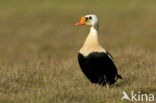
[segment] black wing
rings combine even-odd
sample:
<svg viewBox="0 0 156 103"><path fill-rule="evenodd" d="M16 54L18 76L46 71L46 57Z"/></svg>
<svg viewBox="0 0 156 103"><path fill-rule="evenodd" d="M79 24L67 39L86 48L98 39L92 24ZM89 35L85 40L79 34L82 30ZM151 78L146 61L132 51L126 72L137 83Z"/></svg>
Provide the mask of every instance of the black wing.
<svg viewBox="0 0 156 103"><path fill-rule="evenodd" d="M89 80L90 78L91 82L98 82L102 80L102 82L106 79L107 79L108 83L109 81L111 85L113 83L115 82L115 78L117 75L117 71L116 67L114 63L110 57L107 53L99 52L101 53L97 52L92 52L94 53L90 53L87 57L85 57L81 54L79 52L78 58L80 66L83 72L88 78ZM104 78L105 76L106 78Z"/></svg>

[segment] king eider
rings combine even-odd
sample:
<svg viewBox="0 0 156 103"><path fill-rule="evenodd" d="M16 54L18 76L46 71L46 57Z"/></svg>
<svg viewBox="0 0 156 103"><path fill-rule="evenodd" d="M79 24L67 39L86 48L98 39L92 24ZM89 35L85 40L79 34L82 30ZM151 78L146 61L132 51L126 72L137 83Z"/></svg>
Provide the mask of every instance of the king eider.
<svg viewBox="0 0 156 103"><path fill-rule="evenodd" d="M122 79L122 77L117 73L117 69L113 59L110 53L104 49L99 45L98 38L98 30L99 24L98 19L96 15L87 15L82 17L79 23L76 24L79 25L89 25L90 27L90 31L86 39L86 40L83 45L78 54L78 60L80 67L82 71L85 75L92 83L96 83L102 85L102 86L107 85L105 86L110 87L108 86L115 83L117 79Z"/></svg>

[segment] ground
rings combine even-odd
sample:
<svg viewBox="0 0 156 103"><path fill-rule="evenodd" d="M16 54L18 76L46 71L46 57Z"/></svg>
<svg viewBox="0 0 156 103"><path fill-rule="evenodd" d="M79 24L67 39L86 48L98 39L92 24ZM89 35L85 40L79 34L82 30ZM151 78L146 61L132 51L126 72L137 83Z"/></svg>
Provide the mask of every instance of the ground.
<svg viewBox="0 0 156 103"><path fill-rule="evenodd" d="M127 100L121 100L123 90L130 94L131 91L149 94L150 92L156 96L156 28L156 24L155 20L156 16L156 0L141 0L143 1L135 0L131 0L127 1L123 0L118 1L112 0L106 1L98 0L94 1L88 0L83 1L83 0L76 1L68 0L69 1L61 0L22 0L1 0L0 3L0 103L127 103ZM91 84L83 74L80 69L77 59L77 54L83 43L89 31L89 27L83 26L78 27L74 25L82 18L80 17L87 14L96 14L100 20L99 37L100 44L111 53L115 60L116 66L117 64L119 74L123 75L123 79L118 81L108 89L105 87Z"/></svg>

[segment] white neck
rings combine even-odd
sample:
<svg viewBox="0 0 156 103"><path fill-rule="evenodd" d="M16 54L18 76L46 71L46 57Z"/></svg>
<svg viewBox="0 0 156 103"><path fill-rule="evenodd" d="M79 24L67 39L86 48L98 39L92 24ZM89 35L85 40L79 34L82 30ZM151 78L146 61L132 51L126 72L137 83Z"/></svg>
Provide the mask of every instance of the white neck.
<svg viewBox="0 0 156 103"><path fill-rule="evenodd" d="M85 45L89 45L87 46L91 45L95 45L98 44L98 33L96 29L92 26L90 29L90 31L88 35L84 44Z"/></svg>
<svg viewBox="0 0 156 103"><path fill-rule="evenodd" d="M86 40L84 44L80 50L79 52L83 54L85 56L86 56L92 52L104 52L104 49L99 45L98 38L98 34L97 30L93 27L91 27L90 30L90 32L86 39Z"/></svg>

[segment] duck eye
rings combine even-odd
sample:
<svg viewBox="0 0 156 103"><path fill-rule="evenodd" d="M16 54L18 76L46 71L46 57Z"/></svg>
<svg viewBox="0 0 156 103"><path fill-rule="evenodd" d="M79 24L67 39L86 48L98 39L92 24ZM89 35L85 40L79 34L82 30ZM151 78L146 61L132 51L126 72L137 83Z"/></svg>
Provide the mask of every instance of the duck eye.
<svg viewBox="0 0 156 103"><path fill-rule="evenodd" d="M89 19L93 19L92 18L90 15Z"/></svg>

